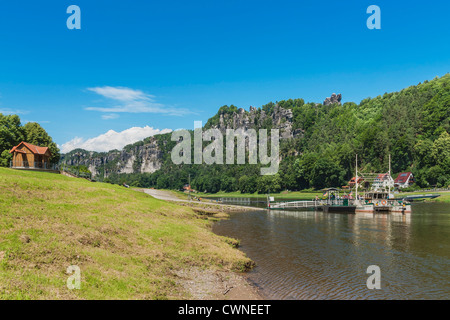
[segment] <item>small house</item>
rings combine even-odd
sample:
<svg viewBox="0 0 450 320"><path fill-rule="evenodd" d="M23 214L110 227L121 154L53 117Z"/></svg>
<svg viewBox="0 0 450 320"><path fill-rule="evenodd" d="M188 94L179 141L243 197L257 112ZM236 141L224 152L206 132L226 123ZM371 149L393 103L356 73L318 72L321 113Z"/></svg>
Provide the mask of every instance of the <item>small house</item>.
<svg viewBox="0 0 450 320"><path fill-rule="evenodd" d="M412 172L403 172L398 175L398 176L394 181L395 188L396 187L401 188L405 188L409 186L415 182Z"/></svg>
<svg viewBox="0 0 450 320"><path fill-rule="evenodd" d="M352 189L355 185L355 183L356 177L352 177L348 184ZM361 184L364 180L363 178L359 177L358 178L358 185L362 185Z"/></svg>
<svg viewBox="0 0 450 320"><path fill-rule="evenodd" d="M374 179L372 187L375 189L385 188L390 185L392 188L393 184L393 180L389 173L381 173L383 174L378 174L376 178Z"/></svg>
<svg viewBox="0 0 450 320"><path fill-rule="evenodd" d="M11 164L11 168L28 169L42 169L47 170L51 169L50 161L49 160L52 155L48 147L44 147L36 146L23 141L11 149L10 153L14 155Z"/></svg>

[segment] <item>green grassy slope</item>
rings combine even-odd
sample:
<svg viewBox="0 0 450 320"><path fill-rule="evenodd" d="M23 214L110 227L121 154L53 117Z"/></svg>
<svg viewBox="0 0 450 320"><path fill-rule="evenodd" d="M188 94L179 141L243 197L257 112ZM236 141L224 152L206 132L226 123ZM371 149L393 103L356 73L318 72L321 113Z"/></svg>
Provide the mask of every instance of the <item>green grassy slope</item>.
<svg viewBox="0 0 450 320"><path fill-rule="evenodd" d="M0 168L0 299L167 299L188 297L176 283L175 271L193 266L219 268L223 270L244 270L252 263L241 251L231 248L229 239L215 235L210 230L210 221L201 218L190 209L155 199L145 194L115 185L96 183L49 173L22 171ZM81 290L69 290L66 285L69 276L66 272L69 265L77 265L81 270Z"/></svg>

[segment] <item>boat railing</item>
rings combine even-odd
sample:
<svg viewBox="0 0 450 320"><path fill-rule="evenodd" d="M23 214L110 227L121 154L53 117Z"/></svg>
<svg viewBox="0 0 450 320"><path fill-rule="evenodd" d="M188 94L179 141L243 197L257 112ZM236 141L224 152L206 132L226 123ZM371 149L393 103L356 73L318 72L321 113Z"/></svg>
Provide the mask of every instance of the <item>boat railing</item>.
<svg viewBox="0 0 450 320"><path fill-rule="evenodd" d="M378 205L387 206L402 205L404 202L404 200L400 199L364 199L364 204L369 205L373 205L377 206Z"/></svg>

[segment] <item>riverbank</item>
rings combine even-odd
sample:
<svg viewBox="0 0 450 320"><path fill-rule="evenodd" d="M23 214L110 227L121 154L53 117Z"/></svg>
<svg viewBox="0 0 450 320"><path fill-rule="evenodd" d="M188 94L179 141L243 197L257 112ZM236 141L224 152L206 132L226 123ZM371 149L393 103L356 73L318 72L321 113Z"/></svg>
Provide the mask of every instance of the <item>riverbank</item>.
<svg viewBox="0 0 450 320"><path fill-rule="evenodd" d="M269 195L277 199L308 200L313 200L317 196L322 199L323 191L309 191L305 192L301 191L295 191L289 192L286 191L278 193L272 193ZM198 193L194 194L198 197L211 198L243 198L266 199L268 195L255 193L251 194L250 193L230 192L219 192L215 194L205 193ZM409 195L420 195L439 194L440 197L433 199L427 199L426 202L450 202L450 191L422 191L418 190L420 191L401 193L396 193L394 194L396 198L405 197ZM178 192L174 191L180 198L184 195L182 192Z"/></svg>
<svg viewBox="0 0 450 320"><path fill-rule="evenodd" d="M220 197L228 198L245 198L266 199L268 194L249 193L231 192L219 192L214 194L210 193L205 193L199 192L192 195L202 198L222 198ZM304 200L310 200L315 199L316 195L320 197L324 194L320 191L309 191L305 192L301 191L284 191L277 193L270 193L270 196L277 198L289 199ZM172 191L180 198L186 198L186 194L182 192L178 191Z"/></svg>
<svg viewBox="0 0 450 320"><path fill-rule="evenodd" d="M244 276L233 272L227 272L208 269L192 268L188 270L186 269L176 273L179 278L176 282L183 286L189 294L189 299L200 300L263 300L265 299L260 291L254 286L249 283Z"/></svg>
<svg viewBox="0 0 450 320"><path fill-rule="evenodd" d="M264 211L264 208L257 208L248 206L244 206L231 204L225 204L206 198L193 199L189 200L187 195L179 192L169 190L149 189L134 189L137 191L143 192L154 197L158 199L172 202L182 206L186 206L192 208L196 212L201 214L212 215L226 215L226 213L239 211L252 211L259 210Z"/></svg>
<svg viewBox="0 0 450 320"><path fill-rule="evenodd" d="M250 288L241 273L252 268L254 264L245 254L236 248L239 242L232 238L215 235L211 230L212 221L188 207L153 198L146 194L119 186L103 183L94 183L81 179L68 178L62 175L42 172L22 171L0 168L0 288L0 299L199 299L197 294L189 288L206 281L211 289L205 298L246 299ZM69 290L66 284L70 274L65 273L69 266L79 266L81 284L80 289ZM223 275L220 279L211 280L211 273ZM189 270L201 270L196 274L190 274ZM262 298L255 293L254 299Z"/></svg>

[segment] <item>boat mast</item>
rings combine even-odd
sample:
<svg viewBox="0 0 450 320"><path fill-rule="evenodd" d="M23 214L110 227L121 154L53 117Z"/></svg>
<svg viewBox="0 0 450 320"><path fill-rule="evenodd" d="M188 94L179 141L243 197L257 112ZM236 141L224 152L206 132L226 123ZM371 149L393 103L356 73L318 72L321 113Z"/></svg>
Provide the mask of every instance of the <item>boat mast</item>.
<svg viewBox="0 0 450 320"><path fill-rule="evenodd" d="M390 193L391 181L392 177L391 179L391 155L389 154L389 175L388 179L389 177L388 193L388 198L390 197Z"/></svg>
<svg viewBox="0 0 450 320"><path fill-rule="evenodd" d="M358 161L358 157L356 153L356 164L355 169L356 173L355 178L355 184L356 188L355 195L356 200L358 200L358 163L357 165Z"/></svg>

